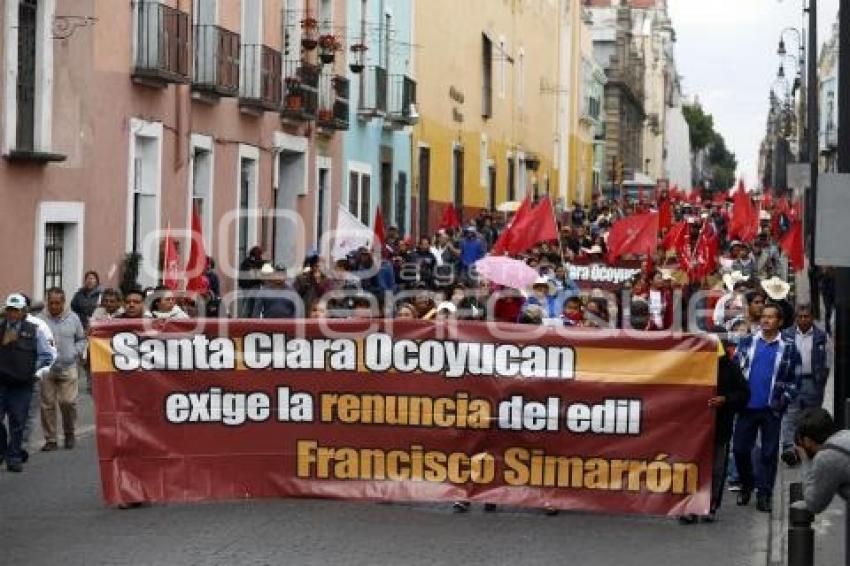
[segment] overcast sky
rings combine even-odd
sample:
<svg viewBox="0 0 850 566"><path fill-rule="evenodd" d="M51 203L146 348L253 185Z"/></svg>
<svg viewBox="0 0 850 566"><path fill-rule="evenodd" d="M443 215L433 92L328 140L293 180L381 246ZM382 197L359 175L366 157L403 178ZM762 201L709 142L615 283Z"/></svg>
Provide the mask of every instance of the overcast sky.
<svg viewBox="0 0 850 566"><path fill-rule="evenodd" d="M723 135L728 145L738 158L739 176L743 176L749 187L757 180L758 148L765 131L769 90L776 79L780 59L776 53L781 29L790 26L800 28L802 20L802 0L669 0L669 8L677 36L677 62L687 96L698 95L705 110L714 116L715 129ZM819 43L823 44L836 20L839 0L818 0L819 24ZM789 52L796 48L792 33L787 33Z"/></svg>

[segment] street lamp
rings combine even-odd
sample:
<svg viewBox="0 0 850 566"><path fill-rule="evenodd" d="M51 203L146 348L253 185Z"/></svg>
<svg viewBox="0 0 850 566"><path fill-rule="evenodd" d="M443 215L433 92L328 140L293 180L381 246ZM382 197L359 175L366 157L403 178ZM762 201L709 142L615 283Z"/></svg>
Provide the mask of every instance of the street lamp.
<svg viewBox="0 0 850 566"><path fill-rule="evenodd" d="M795 57L788 55L781 56L782 61L778 70L777 75L778 79L783 80L786 78L786 61L790 61L793 66L793 70L795 68L793 85L790 92L795 93L802 86L802 76L803 68Z"/></svg>
<svg viewBox="0 0 850 566"><path fill-rule="evenodd" d="M787 27L781 31L777 53L780 57L784 57L789 54L786 48L785 36L789 33L793 34L796 42L798 55L799 66L802 67L805 62L805 47L804 45L801 31L793 27Z"/></svg>

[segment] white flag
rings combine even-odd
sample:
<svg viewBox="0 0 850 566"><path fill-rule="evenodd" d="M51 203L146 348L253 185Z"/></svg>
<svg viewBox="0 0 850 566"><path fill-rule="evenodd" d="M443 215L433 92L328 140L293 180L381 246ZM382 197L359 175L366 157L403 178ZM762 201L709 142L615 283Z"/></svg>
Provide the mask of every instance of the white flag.
<svg viewBox="0 0 850 566"><path fill-rule="evenodd" d="M338 211L338 218L337 227L334 237L334 245L331 253L333 261L344 258L350 253L355 251L361 247L365 247L371 250L371 244L374 234L372 230L361 222L340 204Z"/></svg>

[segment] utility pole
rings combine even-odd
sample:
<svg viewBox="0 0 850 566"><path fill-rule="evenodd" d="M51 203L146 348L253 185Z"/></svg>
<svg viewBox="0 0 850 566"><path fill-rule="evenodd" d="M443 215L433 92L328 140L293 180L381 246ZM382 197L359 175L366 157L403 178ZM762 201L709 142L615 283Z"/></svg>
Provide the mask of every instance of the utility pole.
<svg viewBox="0 0 850 566"><path fill-rule="evenodd" d="M815 218L817 206L817 194L819 163L819 120L818 37L817 0L809 0L807 9L809 18L808 28L807 103L807 141L808 157L810 164L810 180L808 197L805 201L805 206L809 211L805 217L809 221L806 226L809 233L809 244L808 248L810 263L809 279L811 296L814 300L812 307L816 315L820 313L819 296L814 264L815 250Z"/></svg>
<svg viewBox="0 0 850 566"><path fill-rule="evenodd" d="M836 295L835 354L834 381L834 413L837 423L845 429L850 422L845 411L845 402L850 392L850 331L850 298L845 297L845 293L839 291ZM838 77L850 77L850 0L840 0L839 31ZM850 80L839 80L838 89L838 140L847 140L850 135ZM837 168L839 173L850 173L850 144L845 142L838 143ZM836 268L835 288L839 290L847 289L850 284L850 268Z"/></svg>

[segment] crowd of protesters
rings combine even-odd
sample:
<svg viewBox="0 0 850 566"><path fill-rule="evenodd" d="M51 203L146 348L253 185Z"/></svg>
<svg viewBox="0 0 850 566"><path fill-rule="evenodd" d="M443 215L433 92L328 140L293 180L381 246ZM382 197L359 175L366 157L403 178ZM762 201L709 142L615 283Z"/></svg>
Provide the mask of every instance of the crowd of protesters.
<svg viewBox="0 0 850 566"><path fill-rule="evenodd" d="M56 406L61 414L65 448L73 448L77 385L86 373L86 333L92 322L114 319L152 319L173 320L217 316L275 319L310 318L392 318L434 321L488 321L595 329L624 328L640 331L688 330L718 333L725 344L718 394L709 404L719 410L715 471L711 519L720 504L735 416L733 478L740 505L746 505L755 489L758 509L768 512L779 452L788 466L800 462L793 445L796 414L821 404L829 371L826 333L813 325L811 308L792 304L793 274L800 261L786 243L799 220L799 209L784 196L685 195L666 190L653 199L598 200L588 207L577 204L556 219L556 234L511 256L537 273L525 288L500 284L480 276L475 265L488 256L501 255L499 241L517 220L504 213L483 212L466 224L454 222L416 240L391 226L373 247L359 247L329 261L311 252L297 274L264 259L262 247L251 248L240 267L238 304L224 305L214 261L210 257L201 293L178 292L163 286L152 289L104 289L96 272L86 273L84 284L67 306L61 288L46 292L46 311L39 320L29 315L29 300L17 293L6 300L6 316L0 327L0 422L8 417L10 429L0 425L0 454L11 471L19 471L27 455L23 449L34 414L41 413L45 452L58 448ZM646 214L662 215L650 252L612 255L610 237L617 223ZM624 262L641 266L616 289L573 281L570 275L573 264ZM746 237L738 237L742 197L759 213ZM829 272L825 271L819 282L828 315L832 294Z"/></svg>

